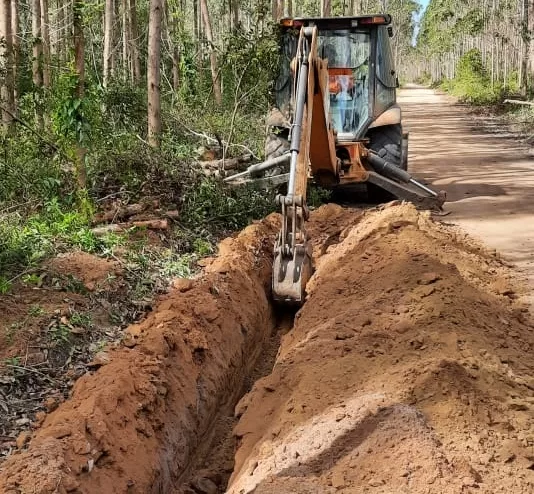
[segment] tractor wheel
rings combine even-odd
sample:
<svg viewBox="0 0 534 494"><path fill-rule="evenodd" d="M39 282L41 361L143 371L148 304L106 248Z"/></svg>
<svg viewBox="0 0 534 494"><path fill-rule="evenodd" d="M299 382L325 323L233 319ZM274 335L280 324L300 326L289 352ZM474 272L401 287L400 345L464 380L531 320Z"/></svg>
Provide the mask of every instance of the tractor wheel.
<svg viewBox="0 0 534 494"><path fill-rule="evenodd" d="M406 169L407 161L403 160L403 134L401 124L391 125L370 129L368 136L370 139L370 149L374 151L387 161L401 168Z"/></svg>
<svg viewBox="0 0 534 494"><path fill-rule="evenodd" d="M269 133L266 138L265 145L265 161L281 156L289 151L290 145L288 139L287 130L286 132L276 133ZM264 171L266 177L274 176L280 174L284 171L284 167L280 166Z"/></svg>
<svg viewBox="0 0 534 494"><path fill-rule="evenodd" d="M401 124L397 124L369 129L368 136L370 140L369 148L390 163L405 170L407 169L407 160L403 155L403 136ZM388 202L395 199L392 194L373 184L368 183L367 187L369 199L373 202Z"/></svg>

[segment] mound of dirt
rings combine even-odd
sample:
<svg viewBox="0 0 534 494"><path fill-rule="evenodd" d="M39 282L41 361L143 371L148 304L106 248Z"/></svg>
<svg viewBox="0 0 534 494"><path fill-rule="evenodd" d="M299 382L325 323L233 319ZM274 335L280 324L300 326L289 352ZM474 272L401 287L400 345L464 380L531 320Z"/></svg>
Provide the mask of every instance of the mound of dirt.
<svg viewBox="0 0 534 494"><path fill-rule="evenodd" d="M50 260L46 265L46 269L53 274L55 273L61 276L70 276L80 280L87 290L93 291L98 287L109 283L112 278L120 275L122 270L118 262L113 261L101 258L82 251L74 251L56 257Z"/></svg>
<svg viewBox="0 0 534 494"><path fill-rule="evenodd" d="M391 205L366 213L328 204L313 213L308 224L317 269L308 286L308 301L296 315L294 327L284 333L272 373L259 379L236 407L237 452L227 493L432 493L532 493L534 489L534 365L531 358L534 341L529 315L517 303L519 291L499 258L451 227L437 223L407 204ZM252 372L267 341L271 341L276 315L270 302L272 248L280 219L274 215L221 243L218 257L209 260L203 273L196 280L176 280L173 289L145 320L128 328L122 344L110 347L89 365L91 371L77 381L70 398L50 414L38 416L32 440L1 465L0 492L71 493L88 494L179 492L183 494L221 492L232 463L221 427L232 422L225 414L243 394L247 377L266 374ZM108 277L108 265L92 281L75 274L96 287ZM207 457L221 463L210 465L201 459Z"/></svg>
<svg viewBox="0 0 534 494"><path fill-rule="evenodd" d="M274 325L269 299L272 249L278 218L274 217L245 229L238 237L221 242L219 256L213 260L198 279L177 281L174 289L142 323L129 327L123 346L105 351L93 365L95 371L80 378L74 386L71 398L34 425L37 429L27 449L10 457L2 466L0 477L0 492L12 494L26 492L43 493L70 492L93 494L167 492L187 470L197 445L202 441L219 409L226 401L235 403L242 392L242 381ZM94 278L83 282L98 282L103 272L95 270Z"/></svg>
<svg viewBox="0 0 534 494"><path fill-rule="evenodd" d="M364 214L357 225L340 231L338 244L316 251L317 269L309 284L309 298L296 317L294 328L285 336L272 374L258 381L235 409L240 419L235 431L238 443L235 468L227 493L231 494L262 493L444 493L474 492L497 493L530 493L534 491L534 367L532 356L534 337L528 317L514 300L515 288L499 259L454 229L433 222L428 215L417 212L412 206L403 204Z"/></svg>

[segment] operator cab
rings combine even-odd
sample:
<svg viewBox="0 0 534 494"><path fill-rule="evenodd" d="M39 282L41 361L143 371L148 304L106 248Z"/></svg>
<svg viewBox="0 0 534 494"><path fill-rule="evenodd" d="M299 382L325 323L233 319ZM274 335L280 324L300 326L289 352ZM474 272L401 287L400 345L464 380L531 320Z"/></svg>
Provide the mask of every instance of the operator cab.
<svg viewBox="0 0 534 494"><path fill-rule="evenodd" d="M281 47L282 58L279 76L275 86L276 104L285 116L290 114L293 79L289 63L295 57L299 28L316 26L318 30L318 57L328 60L328 97L324 107L328 109L338 142L350 142L362 139L373 121L385 111L396 103L395 94L397 83L389 39L391 18L388 14L359 17L286 19L281 21L282 32Z"/></svg>

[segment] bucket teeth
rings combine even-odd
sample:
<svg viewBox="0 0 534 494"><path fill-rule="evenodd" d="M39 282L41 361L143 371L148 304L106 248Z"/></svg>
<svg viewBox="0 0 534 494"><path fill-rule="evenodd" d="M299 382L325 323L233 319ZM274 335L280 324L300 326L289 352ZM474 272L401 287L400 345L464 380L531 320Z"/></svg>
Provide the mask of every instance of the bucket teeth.
<svg viewBox="0 0 534 494"><path fill-rule="evenodd" d="M272 288L274 300L288 304L300 305L304 303L306 295L306 286L312 274L312 264L310 247L306 243L296 246L292 257L283 255L280 248L275 248L275 256L273 265Z"/></svg>

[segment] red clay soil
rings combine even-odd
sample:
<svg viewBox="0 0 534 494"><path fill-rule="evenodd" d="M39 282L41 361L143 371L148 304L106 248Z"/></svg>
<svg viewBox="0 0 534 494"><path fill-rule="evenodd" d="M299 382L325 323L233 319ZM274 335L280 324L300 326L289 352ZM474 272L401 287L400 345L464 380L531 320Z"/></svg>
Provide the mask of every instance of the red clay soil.
<svg viewBox="0 0 534 494"><path fill-rule="evenodd" d="M534 492L534 364L531 357L534 341L529 317L516 302L516 288L503 262L458 231L435 222L404 203L365 213L328 204L313 213L309 225L317 270L309 284L309 299L296 316L294 328L285 335L272 373L260 379L237 406L235 469L228 488L228 494L295 493L529 493ZM201 474L193 471L212 434L219 412L235 402L243 391L243 385L276 322L269 299L273 240L280 221L274 215L221 243L219 253L196 280L176 280L174 288L142 323L130 327L121 346L109 349L99 368L76 381L71 398L36 424L30 444L3 463L0 473L0 493L202 493L221 491L223 485L186 486L190 478L215 479L222 465L214 464Z"/></svg>
<svg viewBox="0 0 534 494"><path fill-rule="evenodd" d="M252 391L242 399L235 412L241 417L235 431L238 443L235 470L228 489L228 494L297 493L498 493L534 493L534 335L527 315L516 303L513 283L499 259L452 228L436 223L407 204L366 213L356 227L348 227L322 257L316 258L317 270L309 285L309 298L296 317L294 328L285 336L272 374L256 382Z"/></svg>
<svg viewBox="0 0 534 494"><path fill-rule="evenodd" d="M104 287L111 282L113 278L121 275L122 270L118 262L103 259L82 251L76 251L63 254L50 260L46 265L46 270L52 274L56 273L62 276L71 276L81 281L87 290L92 291L96 289Z"/></svg>
<svg viewBox="0 0 534 494"><path fill-rule="evenodd" d="M236 238L221 242L219 253L197 280L178 280L173 291L160 302L157 308L144 322L129 327L123 346L110 351L98 370L79 379L73 389L71 398L46 417L35 433L27 449L10 457L2 466L0 477L0 493L89 493L93 494L169 492L180 476L186 472L192 453L210 427L219 407L225 400L238 399L244 375L273 328L273 318L269 300L270 268L277 217L272 217L246 229Z"/></svg>
<svg viewBox="0 0 534 494"><path fill-rule="evenodd" d="M26 356L27 362L32 362L29 346L33 346L38 335L45 316L30 316L32 307L38 308L42 314L49 314L55 311L62 312L74 304L85 305L87 301L82 295L52 288L32 285L26 286L19 284L9 293L0 296L0 361L18 355ZM78 280L87 290L92 291L99 289L110 289L114 278L121 275L121 269L118 263L100 258L87 253L75 251L49 260L44 269L49 277L72 278ZM30 358L28 359L28 349Z"/></svg>

